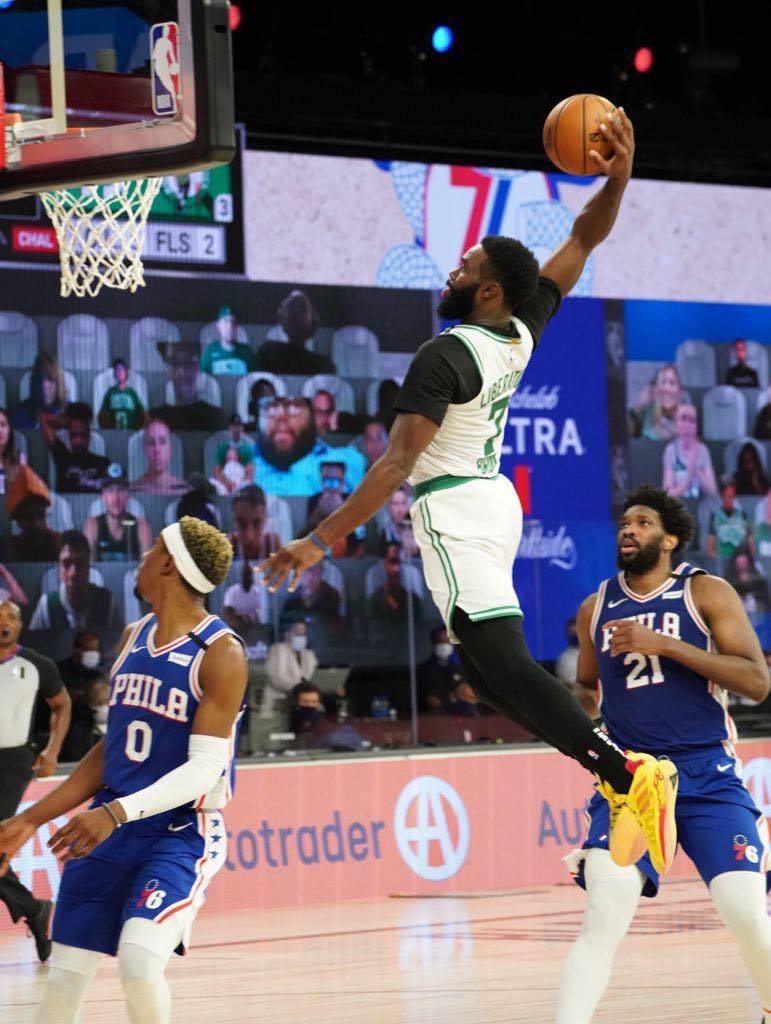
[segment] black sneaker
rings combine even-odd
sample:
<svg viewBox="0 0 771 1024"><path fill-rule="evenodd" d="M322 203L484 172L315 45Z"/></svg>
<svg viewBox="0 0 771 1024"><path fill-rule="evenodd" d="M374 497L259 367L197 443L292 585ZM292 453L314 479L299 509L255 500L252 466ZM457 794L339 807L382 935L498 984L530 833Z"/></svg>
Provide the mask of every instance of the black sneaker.
<svg viewBox="0 0 771 1024"><path fill-rule="evenodd" d="M32 917L25 918L29 933L34 938L38 957L41 963L45 962L50 956L52 943L49 934L49 928L53 904L50 900L40 901L40 906L36 914Z"/></svg>

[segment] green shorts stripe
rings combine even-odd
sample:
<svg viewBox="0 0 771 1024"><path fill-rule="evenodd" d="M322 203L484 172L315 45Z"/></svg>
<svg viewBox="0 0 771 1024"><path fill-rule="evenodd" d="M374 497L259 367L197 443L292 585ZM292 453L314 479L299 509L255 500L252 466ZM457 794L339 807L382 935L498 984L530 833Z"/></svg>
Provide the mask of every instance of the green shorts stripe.
<svg viewBox="0 0 771 1024"><path fill-rule="evenodd" d="M449 555L441 540L440 536L431 523L430 511L428 507L428 497L420 504L420 510L424 526L439 560L448 586L449 594L445 617L446 626L451 630L452 624L452 617L459 592L458 586Z"/></svg>
<svg viewBox="0 0 771 1024"><path fill-rule="evenodd" d="M473 613L469 613L469 619L475 622L498 617L515 616L523 617L523 610L517 606L511 605L507 605L484 610Z"/></svg>

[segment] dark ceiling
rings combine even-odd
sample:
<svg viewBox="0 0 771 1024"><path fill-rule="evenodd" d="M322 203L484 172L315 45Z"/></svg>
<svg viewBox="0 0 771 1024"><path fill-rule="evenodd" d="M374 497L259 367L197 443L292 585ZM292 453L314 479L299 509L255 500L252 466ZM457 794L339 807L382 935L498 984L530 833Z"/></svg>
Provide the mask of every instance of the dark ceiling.
<svg viewBox="0 0 771 1024"><path fill-rule="evenodd" d="M234 36L237 112L247 125L251 145L323 152L340 152L418 159L429 158L515 166L546 166L540 143L541 125L550 108L564 96L583 91L597 92L624 106L635 121L638 135L637 171L648 176L771 185L771 119L768 114L769 81L766 36L758 20L759 4L705 0L674 0L670 3L563 5L536 3L441 4L432 2L378 4L320 0L310 7L282 0L239 0L243 21ZM434 54L430 42L432 29L442 23L454 29L455 45L447 54ZM655 55L652 70L643 76L634 70L633 57L638 47L649 46Z"/></svg>

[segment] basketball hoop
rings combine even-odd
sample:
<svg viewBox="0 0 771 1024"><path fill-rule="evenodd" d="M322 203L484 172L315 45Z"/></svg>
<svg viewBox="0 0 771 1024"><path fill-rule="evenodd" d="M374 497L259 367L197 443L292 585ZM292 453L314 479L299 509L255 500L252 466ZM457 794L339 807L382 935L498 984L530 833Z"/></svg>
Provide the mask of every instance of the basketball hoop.
<svg viewBox="0 0 771 1024"><path fill-rule="evenodd" d="M116 182L110 185L90 186L41 193L41 199L56 232L61 262L61 296L96 296L103 286L133 291L145 285L141 256L145 240L147 221L152 204L160 189L162 178L149 178Z"/></svg>

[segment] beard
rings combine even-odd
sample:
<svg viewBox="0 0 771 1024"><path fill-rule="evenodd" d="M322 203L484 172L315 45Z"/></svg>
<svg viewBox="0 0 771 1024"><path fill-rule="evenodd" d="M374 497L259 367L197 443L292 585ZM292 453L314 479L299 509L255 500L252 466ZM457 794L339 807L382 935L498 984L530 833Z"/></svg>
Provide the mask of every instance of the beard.
<svg viewBox="0 0 771 1024"><path fill-rule="evenodd" d="M661 555L661 545L653 540L646 545L640 546L632 556L623 556L618 546L616 560L618 568L634 575L642 575L652 570L657 565Z"/></svg>
<svg viewBox="0 0 771 1024"><path fill-rule="evenodd" d="M257 436L257 444L260 455L271 465L281 471L286 471L296 462L312 451L316 443L316 433L314 421L312 419L296 437L289 449L280 449L276 447L272 440L259 430Z"/></svg>
<svg viewBox="0 0 771 1024"><path fill-rule="evenodd" d="M441 298L437 307L437 313L441 318L463 320L471 314L479 284L462 289L450 286L447 294Z"/></svg>

